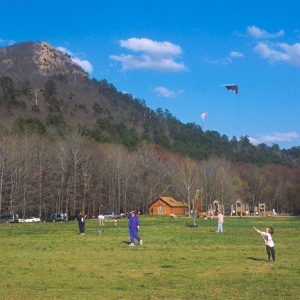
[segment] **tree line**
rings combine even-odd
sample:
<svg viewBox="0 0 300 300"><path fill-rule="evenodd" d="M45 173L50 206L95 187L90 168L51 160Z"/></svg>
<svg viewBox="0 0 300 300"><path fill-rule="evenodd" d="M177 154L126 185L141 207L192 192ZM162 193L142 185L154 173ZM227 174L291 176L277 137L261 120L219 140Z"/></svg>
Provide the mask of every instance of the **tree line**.
<svg viewBox="0 0 300 300"><path fill-rule="evenodd" d="M281 165L271 165L260 166L250 163L244 164L213 156L202 160L196 160L186 156L170 152L159 146L147 144L131 152L123 145L98 143L80 134L69 133L55 137L31 134L26 135L2 135L0 139L0 212L15 212L24 217L33 215L43 218L54 212L64 211L72 216L82 209L90 216L95 216L100 212L108 211L125 212L132 209L137 209L144 213L148 213L149 204L158 196L168 195L178 200L186 200L190 206L197 190L200 190L200 198L204 209L216 199L223 203L227 209L239 198L253 206L259 203L266 203L268 210L274 208L279 212L300 213L300 168L293 168Z"/></svg>
<svg viewBox="0 0 300 300"><path fill-rule="evenodd" d="M188 156L196 160L205 160L212 156L217 156L235 162L263 165L271 164L286 165L291 167L300 165L300 146L282 150L275 144L270 147L265 144L254 146L247 136L229 138L214 131L203 131L201 127L194 123L184 124L168 111L160 108L153 110L146 106L146 102L131 95L118 92L116 88L105 80L99 81L95 79L88 81L88 89L81 83L78 94L71 92L66 94L65 91L72 90L73 86L68 85L68 77L61 75L50 76L39 90L39 103L44 103L46 108L43 113L39 110L39 106L33 105L34 95L37 91L35 83L27 81L17 84L11 77L0 77L0 110L7 110L7 115L13 116L15 109L24 111L23 117L14 118L13 130L20 133L32 132L47 135L54 130L67 130L78 131L82 134L100 143L116 143L121 144L130 150L136 150L146 143L159 145L172 152ZM94 125L87 126L86 119L92 121ZM73 125L68 124L69 119L73 117ZM73 116L67 115L73 113L77 110L77 115ZM1 120L3 124L5 127L5 120ZM73 103L72 98L78 99ZM90 91L97 91L96 95ZM108 106L103 105L104 101Z"/></svg>

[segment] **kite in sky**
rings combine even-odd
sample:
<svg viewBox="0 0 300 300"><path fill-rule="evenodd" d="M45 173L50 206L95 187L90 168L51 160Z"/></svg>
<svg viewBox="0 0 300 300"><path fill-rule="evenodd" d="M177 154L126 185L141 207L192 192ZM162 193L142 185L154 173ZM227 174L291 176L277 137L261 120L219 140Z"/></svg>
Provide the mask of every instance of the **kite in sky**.
<svg viewBox="0 0 300 300"><path fill-rule="evenodd" d="M207 112L203 112L201 115L201 118L203 121L207 118L208 114Z"/></svg>
<svg viewBox="0 0 300 300"><path fill-rule="evenodd" d="M221 85L223 86L229 90L230 91L231 91L236 94L238 93L238 85L236 84L223 84L225 85Z"/></svg>

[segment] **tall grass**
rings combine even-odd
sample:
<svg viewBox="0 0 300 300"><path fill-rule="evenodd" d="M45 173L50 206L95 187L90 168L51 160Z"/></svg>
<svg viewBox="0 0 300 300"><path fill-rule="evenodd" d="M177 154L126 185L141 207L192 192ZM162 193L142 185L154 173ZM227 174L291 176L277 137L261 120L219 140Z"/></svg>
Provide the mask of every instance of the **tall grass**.
<svg viewBox="0 0 300 300"><path fill-rule="evenodd" d="M78 235L77 222L61 223L20 224L0 225L0 299L217 299L300 299L299 279L300 275L300 258L299 254L300 234L300 218L295 217L253 218L225 218L223 234L216 234L217 220L197 220L198 228L187 227L185 223L192 222L186 218L172 219L165 217L140 216L141 226L140 234L145 242L143 246L128 247L128 238L127 220L120 219L116 228L110 223L105 225L104 234L99 236L97 232L97 221L87 220L85 237ZM266 261L266 254L262 239L252 228L253 224L262 230L271 225L275 228L274 238L277 259L275 263Z"/></svg>

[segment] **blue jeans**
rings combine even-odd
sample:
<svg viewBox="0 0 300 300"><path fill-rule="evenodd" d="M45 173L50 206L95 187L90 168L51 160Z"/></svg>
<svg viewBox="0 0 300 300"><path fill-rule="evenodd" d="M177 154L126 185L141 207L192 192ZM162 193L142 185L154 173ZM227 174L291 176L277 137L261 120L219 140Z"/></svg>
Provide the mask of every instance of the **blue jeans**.
<svg viewBox="0 0 300 300"><path fill-rule="evenodd" d="M222 233L223 231L223 222L218 222L218 227L217 231L218 233Z"/></svg>

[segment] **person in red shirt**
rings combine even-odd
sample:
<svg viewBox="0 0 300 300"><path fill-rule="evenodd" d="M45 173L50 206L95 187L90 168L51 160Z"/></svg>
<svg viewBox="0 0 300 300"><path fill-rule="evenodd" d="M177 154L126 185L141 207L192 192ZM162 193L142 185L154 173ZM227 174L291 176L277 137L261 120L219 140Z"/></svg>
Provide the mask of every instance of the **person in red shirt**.
<svg viewBox="0 0 300 300"><path fill-rule="evenodd" d="M217 231L218 233L222 233L223 231L223 227L224 217L223 215L219 210L218 215L218 226Z"/></svg>

